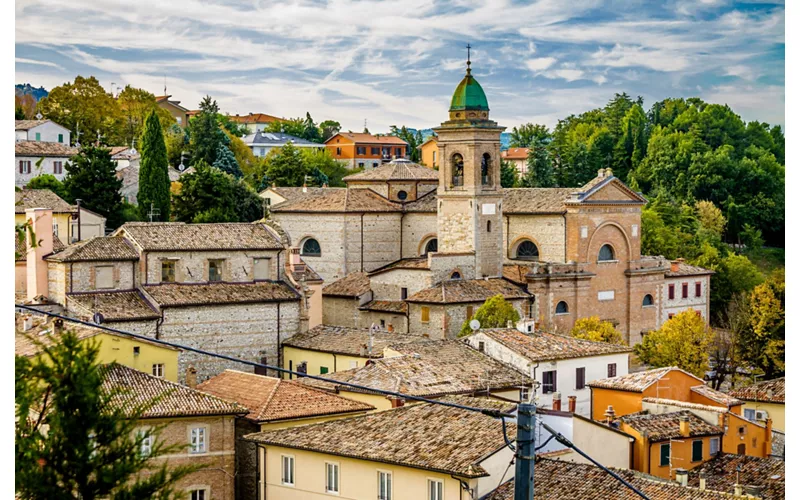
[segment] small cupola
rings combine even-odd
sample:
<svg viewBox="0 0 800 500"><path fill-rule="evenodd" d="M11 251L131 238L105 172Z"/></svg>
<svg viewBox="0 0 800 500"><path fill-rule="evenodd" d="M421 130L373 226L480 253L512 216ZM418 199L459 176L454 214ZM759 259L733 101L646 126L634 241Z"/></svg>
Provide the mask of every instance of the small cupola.
<svg viewBox="0 0 800 500"><path fill-rule="evenodd" d="M468 53L466 73L464 77L458 85L455 90L451 100L451 104L449 109L451 121L460 121L465 120L469 121L488 120L489 114L488 100L481 86L478 82L471 74L471 64L469 52L471 47L467 45Z"/></svg>

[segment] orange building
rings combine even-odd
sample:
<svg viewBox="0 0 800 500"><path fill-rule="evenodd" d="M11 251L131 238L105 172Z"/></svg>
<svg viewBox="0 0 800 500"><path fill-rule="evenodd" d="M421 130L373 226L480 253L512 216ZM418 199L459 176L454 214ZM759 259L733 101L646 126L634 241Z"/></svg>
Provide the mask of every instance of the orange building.
<svg viewBox="0 0 800 500"><path fill-rule="evenodd" d="M343 163L347 164L348 168L359 168L366 169L377 168L383 162L387 162L394 158L406 158L408 153L408 144L400 138L393 136L376 136L366 133L352 133L348 132L335 134L324 143L326 147L334 158Z"/></svg>
<svg viewBox="0 0 800 500"><path fill-rule="evenodd" d="M438 138L434 135L418 147L421 153L421 164L430 168L437 169L439 165L438 150Z"/></svg>
<svg viewBox="0 0 800 500"><path fill-rule="evenodd" d="M511 148L501 153L501 159L511 163L517 170L518 174L523 175L527 173L527 159L529 151L529 148Z"/></svg>

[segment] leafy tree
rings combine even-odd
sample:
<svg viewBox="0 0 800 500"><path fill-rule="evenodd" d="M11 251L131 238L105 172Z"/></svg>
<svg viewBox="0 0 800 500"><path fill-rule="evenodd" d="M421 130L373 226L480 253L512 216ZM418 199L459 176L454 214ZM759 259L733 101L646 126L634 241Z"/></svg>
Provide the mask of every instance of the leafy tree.
<svg viewBox="0 0 800 500"><path fill-rule="evenodd" d="M73 82L53 88L48 95L40 100L38 104L38 111L45 117L71 130L73 141L88 144L95 141L99 130L102 144L120 144L124 140L120 130L120 125L122 117L118 103L110 94L106 92L95 77L84 78L78 75Z"/></svg>
<svg viewBox="0 0 800 500"><path fill-rule="evenodd" d="M61 198L66 200L69 196L65 189L64 184L53 175L51 174L41 174L31 179L26 186L27 189L48 189L56 194Z"/></svg>
<svg viewBox="0 0 800 500"><path fill-rule="evenodd" d="M711 202L707 201L699 201L695 204L698 220L702 229L718 237L722 237L727 222L721 210Z"/></svg>
<svg viewBox="0 0 800 500"><path fill-rule="evenodd" d="M740 235L742 242L748 250L759 251L764 244L761 230L754 227L749 224L744 224Z"/></svg>
<svg viewBox="0 0 800 500"><path fill-rule="evenodd" d="M192 164L201 160L210 165L216 161L216 155L220 145L224 143L226 137L219 124L219 108L216 102L209 96L205 96L199 105L200 111L189 123L190 146L192 154Z"/></svg>
<svg viewBox="0 0 800 500"><path fill-rule="evenodd" d="M285 133L296 137L303 138L306 130L306 120L303 118L296 118L292 119L287 119L280 121L270 122L264 129L265 132L281 133Z"/></svg>
<svg viewBox="0 0 800 500"><path fill-rule="evenodd" d="M305 148L300 152L306 169L313 173L317 171L325 175L327 179L327 184L332 187L346 187L346 183L342 180L344 176L352 175L361 171L349 169L342 163L335 159L327 148L320 149L320 150Z"/></svg>
<svg viewBox="0 0 800 500"><path fill-rule="evenodd" d="M504 188L511 188L516 186L518 175L517 170L513 164L505 160L501 160L500 176L501 180L501 186Z"/></svg>
<svg viewBox="0 0 800 500"><path fill-rule="evenodd" d="M705 324L705 320L692 310L686 310L674 316L666 322L657 330L649 333L643 338L642 342L634 347L634 351L643 363L655 367L676 366L701 378L708 369L708 349L713 339L713 335L709 327Z"/></svg>
<svg viewBox="0 0 800 500"><path fill-rule="evenodd" d="M228 147L221 143L218 147L216 154L216 159L213 166L237 178L241 178L243 174L234 155Z"/></svg>
<svg viewBox="0 0 800 500"><path fill-rule="evenodd" d="M711 278L711 307L713 311L724 311L727 304L734 296L742 292L748 293L760 283L763 279L757 267L745 256L741 255L730 254L720 260L718 265L709 268L716 272Z"/></svg>
<svg viewBox="0 0 800 500"><path fill-rule="evenodd" d="M601 321L597 315L591 317L578 319L575 323L571 331L571 336L579 339L616 344L623 344L625 343L619 331L616 330L613 324L607 321Z"/></svg>
<svg viewBox="0 0 800 500"><path fill-rule="evenodd" d="M203 161L193 164L194 172L183 174L180 179L180 188L178 193L174 193L172 199L172 212L176 220L183 222L233 222L238 220L234 207L233 192L234 181L232 176L210 166Z"/></svg>
<svg viewBox="0 0 800 500"><path fill-rule="evenodd" d="M301 137L309 141L313 142L322 143L322 138L320 130L314 122L310 114L311 113L306 112L306 117L303 123L303 133Z"/></svg>
<svg viewBox="0 0 800 500"><path fill-rule="evenodd" d="M68 195L67 202L73 202L77 199L81 199L83 207L106 217L109 228L116 228L121 224L122 200L120 192L122 181L116 177L116 163L111 159L110 150L106 148L97 148L93 146L85 146L64 167L67 173L64 182L65 191Z"/></svg>
<svg viewBox="0 0 800 500"><path fill-rule="evenodd" d="M24 120L25 118L25 112L21 104L17 101L16 103L15 101L15 120Z"/></svg>
<svg viewBox="0 0 800 500"><path fill-rule="evenodd" d="M634 104L628 111L623 119L621 143L624 148L624 155L616 171L617 175L623 179L627 178L629 170L636 168L643 159L646 153L647 141L646 133L647 125L647 118L640 104Z"/></svg>
<svg viewBox="0 0 800 500"><path fill-rule="evenodd" d="M255 157L251 149L238 137L226 131L229 142L228 147L233 154L236 162L240 169L243 176L252 182L256 175L259 168L259 159Z"/></svg>
<svg viewBox="0 0 800 500"><path fill-rule="evenodd" d="M505 328L510 320L515 325L520 319L520 314L510 302L506 301L502 295L499 294L490 298L481 305L475 313L473 317L468 319L464 322L460 331L459 336L471 335L472 331L469 324L472 319L479 321L481 328Z"/></svg>
<svg viewBox="0 0 800 500"><path fill-rule="evenodd" d="M743 357L764 373L767 379L782 375L785 371L785 278L782 272L775 273L765 282L756 286L749 296L750 314L750 326L740 338L740 347Z"/></svg>
<svg viewBox="0 0 800 500"><path fill-rule="evenodd" d="M278 186L302 186L306 181L306 176L311 173L303 160L303 156L300 149L289 143L279 148L275 148L268 153L265 159L266 175L270 182L274 183Z"/></svg>
<svg viewBox="0 0 800 500"><path fill-rule="evenodd" d="M341 125L338 121L330 120L325 120L318 125L321 131L321 137L323 143L338 133L341 129Z"/></svg>
<svg viewBox="0 0 800 500"><path fill-rule="evenodd" d="M526 187L530 188L539 187L546 188L555 187L555 175L549 152L544 146L536 146L529 149L527 160L527 172L522 177L520 181L521 187Z"/></svg>
<svg viewBox="0 0 800 500"><path fill-rule="evenodd" d="M219 114L218 116L219 122L225 132L231 136L238 138L245 136L249 134L249 129L243 124L241 124L233 120L229 115Z"/></svg>
<svg viewBox="0 0 800 500"><path fill-rule="evenodd" d="M170 221L170 200L167 149L165 143L162 127L157 113L153 110L146 119L146 126L141 139L141 156L139 172L139 188L137 196L141 220L147 220L151 209L157 209L160 221Z"/></svg>
<svg viewBox="0 0 800 500"><path fill-rule="evenodd" d="M151 113L156 113L161 127L164 131L175 124L175 119L168 111L158 106L155 96L145 90L126 85L117 97L117 103L120 109L121 115L119 136L123 144L132 145L134 139L139 140L143 134L146 122Z"/></svg>
<svg viewBox="0 0 800 500"><path fill-rule="evenodd" d="M551 135L548 127L539 124L527 123L516 127L512 128L509 145L510 148L528 148L545 145L549 143L551 139Z"/></svg>
<svg viewBox="0 0 800 500"><path fill-rule="evenodd" d="M37 103L35 97L29 94L22 95L15 95L15 119L19 120L26 119L33 119L36 114Z"/></svg>
<svg viewBox="0 0 800 500"><path fill-rule="evenodd" d="M104 375L111 365L98 365L99 344L79 340L73 332L66 332L52 345L44 346L41 356L32 359L19 356L15 358L15 399L16 411L15 440L15 487L21 499L59 498L64 499L90 499L175 498L179 496L177 482L197 468L188 466L169 467L166 461L157 467L153 459L178 451L178 447L165 446L159 438L161 428L152 429L155 439L148 456L140 452L147 434L138 432L139 420L155 401L136 404L125 392L108 390L103 384ZM119 405L120 399L131 400L131 404Z"/></svg>
<svg viewBox="0 0 800 500"><path fill-rule="evenodd" d="M403 126L399 129L393 125L390 128L390 135L398 137L407 143L410 160L418 163L421 159L421 152L418 148L422 143L422 136L418 132Z"/></svg>

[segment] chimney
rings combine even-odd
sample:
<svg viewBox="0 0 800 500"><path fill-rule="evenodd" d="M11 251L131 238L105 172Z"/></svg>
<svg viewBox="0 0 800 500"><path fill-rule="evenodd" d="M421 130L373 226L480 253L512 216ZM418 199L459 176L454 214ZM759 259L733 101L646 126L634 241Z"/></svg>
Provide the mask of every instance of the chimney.
<svg viewBox="0 0 800 500"><path fill-rule="evenodd" d="M328 188L328 184L327 183L323 183L322 188Z"/></svg>
<svg viewBox="0 0 800 500"><path fill-rule="evenodd" d="M53 333L57 335L59 335L63 332L63 328L64 324L63 319L59 318L55 318L53 322Z"/></svg>
<svg viewBox="0 0 800 500"><path fill-rule="evenodd" d="M305 193L307 192L307 185L304 181L302 188L302 192Z"/></svg>
<svg viewBox="0 0 800 500"><path fill-rule="evenodd" d="M305 265L301 258L300 253L300 247L291 247L289 253L289 267L292 272L301 273L305 273Z"/></svg>
<svg viewBox="0 0 800 500"><path fill-rule="evenodd" d="M685 261L683 258L679 258L671 262L670 268L671 272L678 272L679 270L680 265Z"/></svg>
<svg viewBox="0 0 800 500"><path fill-rule="evenodd" d="M704 472L700 472L699 475L699 487L700 491L705 491L706 489L706 473Z"/></svg>
<svg viewBox="0 0 800 500"><path fill-rule="evenodd" d="M734 485L734 495L737 496L742 496L743 492L743 490L742 485L737 483L737 484Z"/></svg>
<svg viewBox="0 0 800 500"><path fill-rule="evenodd" d="M392 324L391 323L387 325L387 330L389 333L393 333L394 332L394 328Z"/></svg>
<svg viewBox="0 0 800 500"><path fill-rule="evenodd" d="M612 405L609 405L608 408L604 414L606 418L606 424L610 426L615 417L615 412Z"/></svg>
<svg viewBox="0 0 800 500"><path fill-rule="evenodd" d="M675 471L675 476L676 480L680 485L685 487L688 486L688 471L683 468L677 468Z"/></svg>
<svg viewBox="0 0 800 500"><path fill-rule="evenodd" d="M574 396L568 396L568 411L571 413L575 413L576 409L576 396L572 395Z"/></svg>
<svg viewBox="0 0 800 500"><path fill-rule="evenodd" d="M773 438L772 427L773 423L771 418L767 418L765 425L766 429L765 430L766 439L765 437L765 456L769 457L772 453L772 444Z"/></svg>
<svg viewBox="0 0 800 500"><path fill-rule="evenodd" d="M561 396L560 392L554 392L552 395L552 409L555 411L560 411L561 409Z"/></svg>
<svg viewBox="0 0 800 500"><path fill-rule="evenodd" d="M683 437L690 437L690 428L689 419L688 415L682 415L679 417L679 421L680 435Z"/></svg>
<svg viewBox="0 0 800 500"><path fill-rule="evenodd" d="M26 266L27 282L27 300L32 300L41 296L46 298L48 294L48 280L47 263L42 259L53 251L53 223L52 210L43 208L26 209L26 219L30 224L37 246L32 249L31 242L31 232L26 230L27 258Z"/></svg>
<svg viewBox="0 0 800 500"><path fill-rule="evenodd" d="M391 397L390 399L392 408L396 408L403 407L405 400L401 398Z"/></svg>
<svg viewBox="0 0 800 500"><path fill-rule="evenodd" d="M30 331L33 327L33 319L31 315L26 315L22 317L22 331L25 332Z"/></svg>
<svg viewBox="0 0 800 500"><path fill-rule="evenodd" d="M507 328L512 329L510 328L514 328L514 326L513 321L509 320L507 322Z"/></svg>
<svg viewBox="0 0 800 500"><path fill-rule="evenodd" d="M600 168L597 173L597 177L600 178L604 178L605 176L605 170L602 168Z"/></svg>
<svg viewBox="0 0 800 500"><path fill-rule="evenodd" d="M190 389L195 389L197 384L197 371L192 365L188 365L186 372L186 384Z"/></svg>

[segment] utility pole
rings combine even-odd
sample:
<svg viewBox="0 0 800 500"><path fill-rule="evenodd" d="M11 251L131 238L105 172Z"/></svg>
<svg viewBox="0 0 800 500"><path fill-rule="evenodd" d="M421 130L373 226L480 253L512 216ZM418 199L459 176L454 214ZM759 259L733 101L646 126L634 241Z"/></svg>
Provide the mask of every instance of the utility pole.
<svg viewBox="0 0 800 500"><path fill-rule="evenodd" d="M80 199L76 199L77 213L77 221L78 237L78 241L81 241L81 204L82 200Z"/></svg>
<svg viewBox="0 0 800 500"><path fill-rule="evenodd" d="M514 500L533 500L534 494L535 430L535 404L523 402L518 405L517 416L516 459L514 485Z"/></svg>

